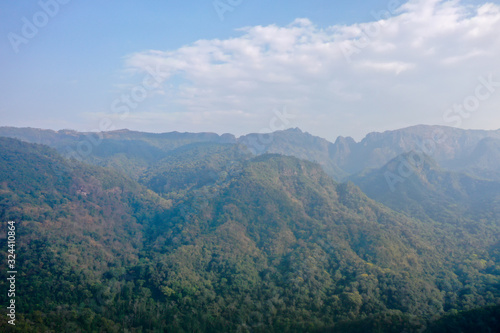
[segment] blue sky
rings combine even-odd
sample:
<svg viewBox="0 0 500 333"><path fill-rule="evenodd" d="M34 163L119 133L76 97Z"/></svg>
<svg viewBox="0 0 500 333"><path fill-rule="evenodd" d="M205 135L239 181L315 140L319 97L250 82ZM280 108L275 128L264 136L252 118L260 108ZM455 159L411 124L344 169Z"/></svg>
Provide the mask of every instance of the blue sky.
<svg viewBox="0 0 500 333"><path fill-rule="evenodd" d="M498 63L500 48L500 9L498 2L417 0L413 1L301 1L217 0L218 14L213 1L122 1L32 0L26 1L4 1L0 8L0 126L25 126L56 129L69 128L81 131L126 128L151 132L184 131L230 132L237 135L293 127L333 140L339 135L361 138L368 132L392 129L423 123L471 128L500 129L500 67ZM151 80L150 68L156 68L161 77L154 86L144 86L144 80ZM273 123L276 112L292 114L284 124ZM38 30L31 32L26 22Z"/></svg>

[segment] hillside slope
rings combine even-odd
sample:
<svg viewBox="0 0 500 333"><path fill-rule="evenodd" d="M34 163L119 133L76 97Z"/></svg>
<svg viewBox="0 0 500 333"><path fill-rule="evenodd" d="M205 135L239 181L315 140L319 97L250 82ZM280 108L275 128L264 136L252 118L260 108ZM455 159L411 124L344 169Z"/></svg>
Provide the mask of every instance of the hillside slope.
<svg viewBox="0 0 500 333"><path fill-rule="evenodd" d="M478 221L500 221L500 182L496 181L480 179L470 175L443 169L429 156L413 152L400 155L381 168L368 171L349 178L355 183L370 197L398 211L405 211L408 215L422 219L430 218L436 221L452 223Z"/></svg>
<svg viewBox="0 0 500 333"><path fill-rule="evenodd" d="M159 173L169 180L176 174L178 182L163 185L163 198L134 181L108 169L65 160L52 149L11 139L0 138L0 210L2 221L16 219L19 230L18 262L21 272L19 280L19 331L118 331L227 332L309 332L336 327L356 327L358 321L379 322L382 317L385 327L402 327L409 332L418 332L438 315L495 304L500 300L500 273L498 245L498 222L493 220L467 229L460 225L438 223L432 219L421 221L398 213L368 198L353 183L338 184L325 173L320 165L295 158L271 154L250 158L230 145L198 144L185 148L160 164L166 168ZM191 176L202 175L206 167L225 176L214 182ZM238 172L228 173L221 165L235 160L239 162ZM191 160L189 153L201 158Z"/></svg>
<svg viewBox="0 0 500 333"><path fill-rule="evenodd" d="M169 203L136 183L110 170L66 160L54 150L42 145L29 144L7 138L0 138L0 218L4 236L8 220L16 221L16 261L18 269L16 301L18 318L16 329L21 332L42 331L49 329L44 322L53 330L60 332L77 329L89 331L92 323L111 333L121 325L136 326L137 316L130 313L125 325L115 316L116 324L111 319L110 304L114 304L114 297L121 292L126 281L113 281L109 279L126 267L137 264L144 241L144 229L155 214L169 208ZM0 263L1 274L0 289L6 290L6 260ZM1 238L0 243L1 249L7 249L6 238ZM3 309L0 326L6 325ZM6 308L6 298L2 298L2 309Z"/></svg>

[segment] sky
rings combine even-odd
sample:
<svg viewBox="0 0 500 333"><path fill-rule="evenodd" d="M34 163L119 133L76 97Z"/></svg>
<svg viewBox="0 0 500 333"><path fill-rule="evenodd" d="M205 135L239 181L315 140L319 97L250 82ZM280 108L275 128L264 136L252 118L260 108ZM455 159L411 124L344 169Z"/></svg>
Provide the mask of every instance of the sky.
<svg viewBox="0 0 500 333"><path fill-rule="evenodd" d="M361 139L369 132L390 130L421 124L439 125L479 129L500 129L500 1L376 0L369 1L225 0L172 1L168 0L131 1L61 0L20 1L5 0L0 5L0 126L33 127L57 130L102 131L125 128L150 132L202 132L231 133L238 136L253 132L267 132L295 127L333 141L340 135Z"/></svg>

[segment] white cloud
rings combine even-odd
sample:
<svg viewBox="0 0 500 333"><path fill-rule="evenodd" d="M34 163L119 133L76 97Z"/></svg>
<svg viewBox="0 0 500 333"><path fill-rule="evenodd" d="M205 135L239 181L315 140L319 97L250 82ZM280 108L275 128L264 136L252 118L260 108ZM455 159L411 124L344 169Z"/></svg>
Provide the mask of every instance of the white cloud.
<svg viewBox="0 0 500 333"><path fill-rule="evenodd" d="M394 72L392 73L399 74L407 70L411 69L415 67L415 64L410 63L396 62L378 62L366 61L359 64L361 68L371 69L377 71Z"/></svg>
<svg viewBox="0 0 500 333"><path fill-rule="evenodd" d="M500 6L488 2L478 6L464 5L457 1L412 0L393 10L386 11L381 20L345 26L318 27L306 18L298 19L284 27L274 25L246 27L238 31L239 36L224 40L199 40L176 50L164 51L152 50L135 53L126 58L126 68L130 73L144 75L159 68L165 94L159 109L146 102L147 109L138 107L133 116L134 121L155 123L168 118L170 126L194 124L190 130L246 133L267 126L266 116L273 117L272 109L285 105L299 114L294 125L333 140L338 135L352 134L358 137L367 132L421 123L449 124L443 123L442 114L452 103L461 101L471 93L477 84L477 77L492 74L500 82L498 62L500 51ZM474 122L499 127L500 89L471 117L476 117Z"/></svg>

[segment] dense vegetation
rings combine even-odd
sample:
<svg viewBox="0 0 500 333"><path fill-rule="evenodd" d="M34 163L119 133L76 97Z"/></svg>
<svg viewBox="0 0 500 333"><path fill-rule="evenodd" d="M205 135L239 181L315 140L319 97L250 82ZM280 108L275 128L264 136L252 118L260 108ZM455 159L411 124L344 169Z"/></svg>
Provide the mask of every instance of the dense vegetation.
<svg viewBox="0 0 500 333"><path fill-rule="evenodd" d="M413 152L400 155L380 169L370 170L352 177L351 178L368 196L398 211L404 212L411 216L424 220L431 219L437 222L473 224L477 222L484 224L494 223L500 220L500 181L480 179L467 174L442 169L432 158L424 154L417 154ZM415 163L407 162L413 160L419 161ZM403 167L404 171L400 172Z"/></svg>
<svg viewBox="0 0 500 333"><path fill-rule="evenodd" d="M417 215L406 209L409 201L414 207L421 197L413 197L416 180L408 181L397 212L369 198L352 183L337 184L316 164L295 158L268 154L252 158L243 147L226 143L186 142L150 151L137 142L108 142L94 152L95 164L104 164L106 168L66 159L46 146L23 143L15 139L0 138L0 220L4 223L12 219L18 222L18 320L15 328L7 325L4 312L0 318L0 327L23 332L68 331L141 332L398 332L492 330L498 327L498 306L500 299L500 229L495 192L474 219L473 206L454 211L452 206L436 206ZM449 182L462 190L460 197L454 197L419 185L418 190L441 198L447 204L468 202L473 193L482 193L491 183L450 175L428 164L426 183L435 181L439 190ZM0 290L6 290L6 279L1 276ZM375 174L365 177L377 184ZM127 161L121 164L116 151ZM5 239L0 239L0 247L6 248ZM1 274L5 274L6 266L0 266Z"/></svg>

